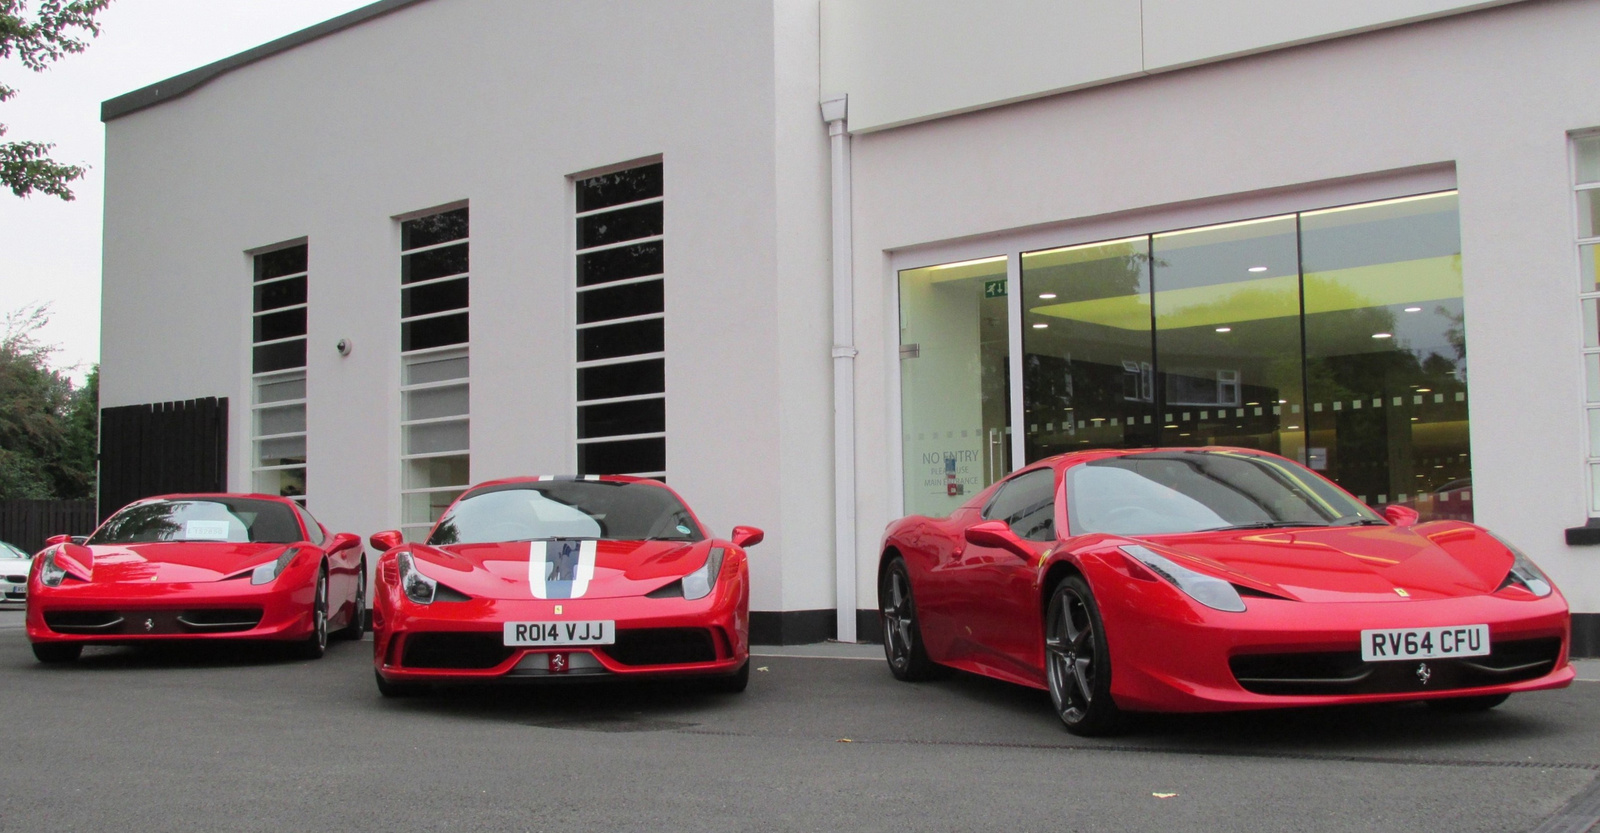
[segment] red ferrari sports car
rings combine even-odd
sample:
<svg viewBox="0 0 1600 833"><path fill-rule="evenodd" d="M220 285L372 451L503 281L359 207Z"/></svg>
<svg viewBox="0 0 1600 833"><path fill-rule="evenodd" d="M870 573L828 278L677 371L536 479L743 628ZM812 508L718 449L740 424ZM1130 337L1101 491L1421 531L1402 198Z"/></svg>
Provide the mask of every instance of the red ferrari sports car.
<svg viewBox="0 0 1600 833"><path fill-rule="evenodd" d="M281 497L253 494L190 494L155 497L134 502L110 517L86 540L55 536L35 559L29 578L26 630L37 660L48 663L75 661L85 645L177 640L239 639L290 642L308 659L323 656L332 625L353 639L361 636L365 609L366 565L359 537L348 533L332 535L302 507Z"/></svg>
<svg viewBox="0 0 1600 833"><path fill-rule="evenodd" d="M1528 557L1482 528L1456 520L1416 524L1416 512L1391 505L1383 517L1311 470L1275 455L1240 448L1075 452L1037 462L985 490L946 518L908 517L890 525L883 540L878 585L886 655L895 677L916 681L945 666L1047 690L1068 731L1085 736L1113 731L1126 711L1195 712L1416 700L1447 710L1491 709L1516 692L1565 687L1576 675L1568 660L1569 612L1564 599Z"/></svg>
<svg viewBox="0 0 1600 833"><path fill-rule="evenodd" d="M375 669L378 688L384 696L406 695L431 682L544 681L590 677L701 676L723 690L742 691L748 682L749 579L744 548L759 543L764 533L752 527L735 527L730 540L713 539L675 492L660 482L629 477L589 475L507 479L481 484L467 491L446 511L422 544L404 544L399 531L377 533L370 539L375 548L386 550L379 563L374 607Z"/></svg>

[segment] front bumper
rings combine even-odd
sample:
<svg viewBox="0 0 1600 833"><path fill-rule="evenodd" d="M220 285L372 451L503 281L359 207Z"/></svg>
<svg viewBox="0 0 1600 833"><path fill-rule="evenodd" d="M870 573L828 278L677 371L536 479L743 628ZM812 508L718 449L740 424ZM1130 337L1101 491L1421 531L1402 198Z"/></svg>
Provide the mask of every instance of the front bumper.
<svg viewBox="0 0 1600 833"><path fill-rule="evenodd" d="M280 587L277 582L254 586L245 578L214 582L149 584L82 582L70 579L51 589L33 582L26 617L27 636L34 643L126 644L156 641L230 639L277 641L295 641L309 637L314 627L310 613L315 591L313 587Z"/></svg>

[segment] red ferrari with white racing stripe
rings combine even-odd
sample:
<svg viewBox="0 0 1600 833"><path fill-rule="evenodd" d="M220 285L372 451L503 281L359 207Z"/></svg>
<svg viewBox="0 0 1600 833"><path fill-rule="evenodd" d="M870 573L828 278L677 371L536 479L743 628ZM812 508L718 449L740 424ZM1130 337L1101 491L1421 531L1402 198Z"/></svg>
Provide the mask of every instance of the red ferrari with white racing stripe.
<svg viewBox="0 0 1600 833"><path fill-rule="evenodd" d="M86 645L182 640L257 640L293 643L302 657L319 658L327 647L330 628L337 625L345 636L360 638L365 607L366 565L359 537L348 533L332 535L303 508L286 498L255 494L192 494L162 496L136 501L114 514L85 540L56 535L36 557L29 578L26 629L37 659L46 663L77 660Z"/></svg>
<svg viewBox="0 0 1600 833"><path fill-rule="evenodd" d="M1318 474L1281 457L1242 448L1083 451L1039 461L987 489L946 518L912 516L890 524L883 541L878 583L886 656L896 678L917 681L946 666L1049 691L1056 710L1070 732L1091 736L1115 730L1125 712L1193 712L1418 700L1446 710L1492 709L1512 693L1564 687L1576 676L1568 660L1570 626L1567 602L1529 558L1484 529L1458 520L1417 524L1416 511L1392 505L1381 516Z"/></svg>
<svg viewBox="0 0 1600 833"><path fill-rule="evenodd" d="M407 544L396 531L373 534L372 546L386 551L379 562L374 606L375 670L378 689L386 696L410 694L424 684L441 682L548 681L581 678L702 677L723 690L742 691L748 683L749 578L744 548L759 543L764 533L752 527L736 527L729 541L712 537L674 491L660 482L630 477L589 475L507 479L481 484L467 491L445 512L423 543Z"/></svg>

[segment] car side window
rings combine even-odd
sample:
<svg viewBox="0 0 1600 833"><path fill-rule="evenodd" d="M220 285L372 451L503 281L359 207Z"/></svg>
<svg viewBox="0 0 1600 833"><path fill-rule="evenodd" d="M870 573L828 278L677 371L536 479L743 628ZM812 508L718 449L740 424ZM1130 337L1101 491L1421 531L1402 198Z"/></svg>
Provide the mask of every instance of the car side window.
<svg viewBox="0 0 1600 833"><path fill-rule="evenodd" d="M312 517L308 511L296 503L294 506L297 513L300 517L307 533L307 540L314 545L319 546L323 545L325 538L320 524Z"/></svg>
<svg viewBox="0 0 1600 833"><path fill-rule="evenodd" d="M1005 483L981 513L984 520L1004 520L1014 533L1025 540L1038 541L1053 541L1056 537L1054 512L1055 472L1050 467L1027 472Z"/></svg>

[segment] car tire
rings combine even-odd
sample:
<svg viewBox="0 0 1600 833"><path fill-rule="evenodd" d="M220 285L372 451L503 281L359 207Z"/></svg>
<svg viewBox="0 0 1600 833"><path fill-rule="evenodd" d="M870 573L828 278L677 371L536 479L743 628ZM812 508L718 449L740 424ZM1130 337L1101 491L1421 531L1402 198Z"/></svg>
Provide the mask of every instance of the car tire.
<svg viewBox="0 0 1600 833"><path fill-rule="evenodd" d="M79 643L57 642L44 642L42 643L32 643L32 649L37 661L48 664L56 664L72 662L80 657L84 646Z"/></svg>
<svg viewBox="0 0 1600 833"><path fill-rule="evenodd" d="M403 698L418 695L422 690L422 686L414 683L402 683L389 681L384 678L375 670L374 675L377 688L381 696L385 698Z"/></svg>
<svg viewBox="0 0 1600 833"><path fill-rule="evenodd" d="M312 632L307 638L296 645L296 654L303 659L320 659L326 652L328 641L328 578L325 564L319 570L311 613L313 622Z"/></svg>
<svg viewBox="0 0 1600 833"><path fill-rule="evenodd" d="M359 641L364 636L366 608L367 580L367 564L363 557L358 564L358 582L350 620L340 632L342 638L353 641Z"/></svg>
<svg viewBox="0 0 1600 833"><path fill-rule="evenodd" d="M885 655L892 673L896 679L909 682L928 680L937 675L938 666L927 655L921 635L907 567L903 559L896 556L883 572L879 585L879 598Z"/></svg>
<svg viewBox="0 0 1600 833"><path fill-rule="evenodd" d="M1503 703L1510 697L1508 693L1498 695L1489 695L1436 699L1432 699L1425 701L1428 707L1436 711L1444 713L1473 713L1491 710Z"/></svg>
<svg viewBox="0 0 1600 833"><path fill-rule="evenodd" d="M750 673L750 662L748 658L738 671L730 675L713 678L709 681L709 689L718 693L736 694L744 692L748 685Z"/></svg>
<svg viewBox="0 0 1600 833"><path fill-rule="evenodd" d="M1104 628L1097 604L1087 583L1080 576L1072 575L1060 582L1052 592L1046 612L1044 633L1047 686L1056 712L1070 734L1082 736L1097 736L1115 733L1123 726L1122 715L1110 694L1112 669Z"/></svg>

